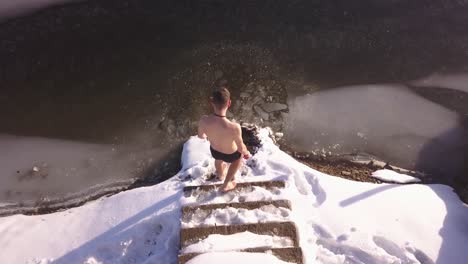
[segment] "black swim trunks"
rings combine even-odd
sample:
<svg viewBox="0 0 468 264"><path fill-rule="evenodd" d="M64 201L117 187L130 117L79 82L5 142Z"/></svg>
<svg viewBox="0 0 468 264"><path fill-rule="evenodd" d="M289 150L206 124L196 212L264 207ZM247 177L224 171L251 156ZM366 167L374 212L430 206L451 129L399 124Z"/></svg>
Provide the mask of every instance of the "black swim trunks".
<svg viewBox="0 0 468 264"><path fill-rule="evenodd" d="M210 150L213 157L214 158L217 160L222 160L226 162L231 163L237 160L241 157L241 153L237 151L231 154L226 154L218 151L214 149L210 146Z"/></svg>

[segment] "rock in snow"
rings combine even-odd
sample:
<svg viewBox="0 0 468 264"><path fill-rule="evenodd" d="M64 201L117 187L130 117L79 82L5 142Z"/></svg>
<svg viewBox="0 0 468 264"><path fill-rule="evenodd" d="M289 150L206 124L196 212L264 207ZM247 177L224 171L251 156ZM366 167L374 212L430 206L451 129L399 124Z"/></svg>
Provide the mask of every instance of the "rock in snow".
<svg viewBox="0 0 468 264"><path fill-rule="evenodd" d="M268 113L273 112L285 110L288 108L287 105L279 103L265 103L260 106Z"/></svg>
<svg viewBox="0 0 468 264"><path fill-rule="evenodd" d="M410 176L403 174L398 173L392 170L384 169L383 170L379 170L372 173L372 177L382 180L382 181L400 183L411 183L420 182L420 179Z"/></svg>
<svg viewBox="0 0 468 264"><path fill-rule="evenodd" d="M261 117L264 120L268 120L269 116L268 113L265 112L260 106L256 105L255 106L254 104L253 109L257 115Z"/></svg>

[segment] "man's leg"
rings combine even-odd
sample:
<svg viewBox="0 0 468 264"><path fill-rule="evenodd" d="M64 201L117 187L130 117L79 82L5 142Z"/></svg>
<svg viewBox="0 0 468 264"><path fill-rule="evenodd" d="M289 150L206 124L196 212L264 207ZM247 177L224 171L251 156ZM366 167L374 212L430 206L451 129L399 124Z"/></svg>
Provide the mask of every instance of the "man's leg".
<svg viewBox="0 0 468 264"><path fill-rule="evenodd" d="M222 191L226 192L231 190L235 188L236 186L234 179L236 173L241 166L242 164L242 158L240 158L230 164L224 183L222 187Z"/></svg>
<svg viewBox="0 0 468 264"><path fill-rule="evenodd" d="M217 176L222 182L224 180L226 175L225 172L227 164L225 163L221 160L215 160L215 165Z"/></svg>

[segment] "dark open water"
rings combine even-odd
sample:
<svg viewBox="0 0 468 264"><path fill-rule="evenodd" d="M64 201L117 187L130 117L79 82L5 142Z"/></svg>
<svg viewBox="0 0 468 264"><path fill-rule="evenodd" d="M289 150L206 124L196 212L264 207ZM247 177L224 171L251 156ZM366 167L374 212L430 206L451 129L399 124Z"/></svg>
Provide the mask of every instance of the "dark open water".
<svg viewBox="0 0 468 264"><path fill-rule="evenodd" d="M181 143L195 133L196 123L201 114L208 113L206 98L216 80L225 79L230 83L234 101L231 113L235 119L272 127L276 132L283 132L285 142L294 149L328 155L359 154L374 156L393 164L437 174L441 182L466 181L467 145L468 85L464 85L468 62L468 5L462 1L358 1L216 1L96 0L45 9L26 16L6 20L0 26L0 201L10 203L22 202L28 205L64 197L77 198L129 186L138 178L154 183L177 173Z"/></svg>

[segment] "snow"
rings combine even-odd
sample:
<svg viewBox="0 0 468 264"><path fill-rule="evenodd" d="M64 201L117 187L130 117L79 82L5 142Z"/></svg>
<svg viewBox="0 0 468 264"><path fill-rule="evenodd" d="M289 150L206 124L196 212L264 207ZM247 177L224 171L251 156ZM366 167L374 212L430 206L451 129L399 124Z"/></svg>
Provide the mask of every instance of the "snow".
<svg viewBox="0 0 468 264"><path fill-rule="evenodd" d="M238 263L249 264L265 263L274 264L287 264L287 262L282 261L272 255L268 254L257 253L235 252L224 252L222 253L219 252L215 253L206 253L198 256L189 261L187 264L216 264L220 263L227 264L240 264Z"/></svg>
<svg viewBox="0 0 468 264"><path fill-rule="evenodd" d="M210 235L205 239L190 245L182 249L180 253L206 253L212 251L233 251L248 248L258 248L262 247L275 248L292 247L293 245L291 238L265 235L254 234L248 231L230 235Z"/></svg>
<svg viewBox="0 0 468 264"><path fill-rule="evenodd" d="M206 160L208 162L211 157L209 150L210 146L208 140L204 139L200 139L192 136L191 140L188 140L184 145L181 160L182 158L182 171L186 171L188 168L192 171L199 167L196 165L201 165L205 167L207 166ZM197 175L196 177L201 175Z"/></svg>
<svg viewBox="0 0 468 264"><path fill-rule="evenodd" d="M179 252L179 234L181 226L181 207L186 205L244 201L290 199L292 208L285 217L296 224L299 235L299 244L303 251L305 263L463 263L468 257L466 246L468 242L468 206L462 203L450 187L443 185L421 185L377 184L356 182L320 173L298 162L275 146L268 137L268 130L264 128L261 132L263 145L257 154L247 161L244 169L246 176L237 176L238 182L273 180L283 180L287 183L284 189L269 190L262 188L244 189L222 194L216 191L204 193L194 192L186 198L182 192L183 187L188 185L207 184L204 175L214 171L213 162L206 147L206 142L196 137L190 138L185 145L182 162L185 169L167 181L154 186L134 189L88 203L83 206L51 214L32 216L17 215L0 218L0 238L1 258L3 263L175 263ZM206 223L200 217L195 224L226 223L230 221L249 222L258 219L275 221L281 214L273 210L263 208L262 211L243 212L229 208L216 211ZM214 252L200 255L189 262L193 264L218 262L231 263L262 261L266 263L284 263L267 253ZM212 236L198 244L199 248L193 251L205 251L209 241L221 249L238 248L236 239L247 234L239 234L227 239L219 237L225 243L215 243ZM272 237L259 239L245 239L250 243L272 242Z"/></svg>
<svg viewBox="0 0 468 264"><path fill-rule="evenodd" d="M382 169L384 170L378 170L372 173L372 177L382 180L382 181L400 183L411 183L420 182L420 179L407 175L398 173L394 171L386 169Z"/></svg>

